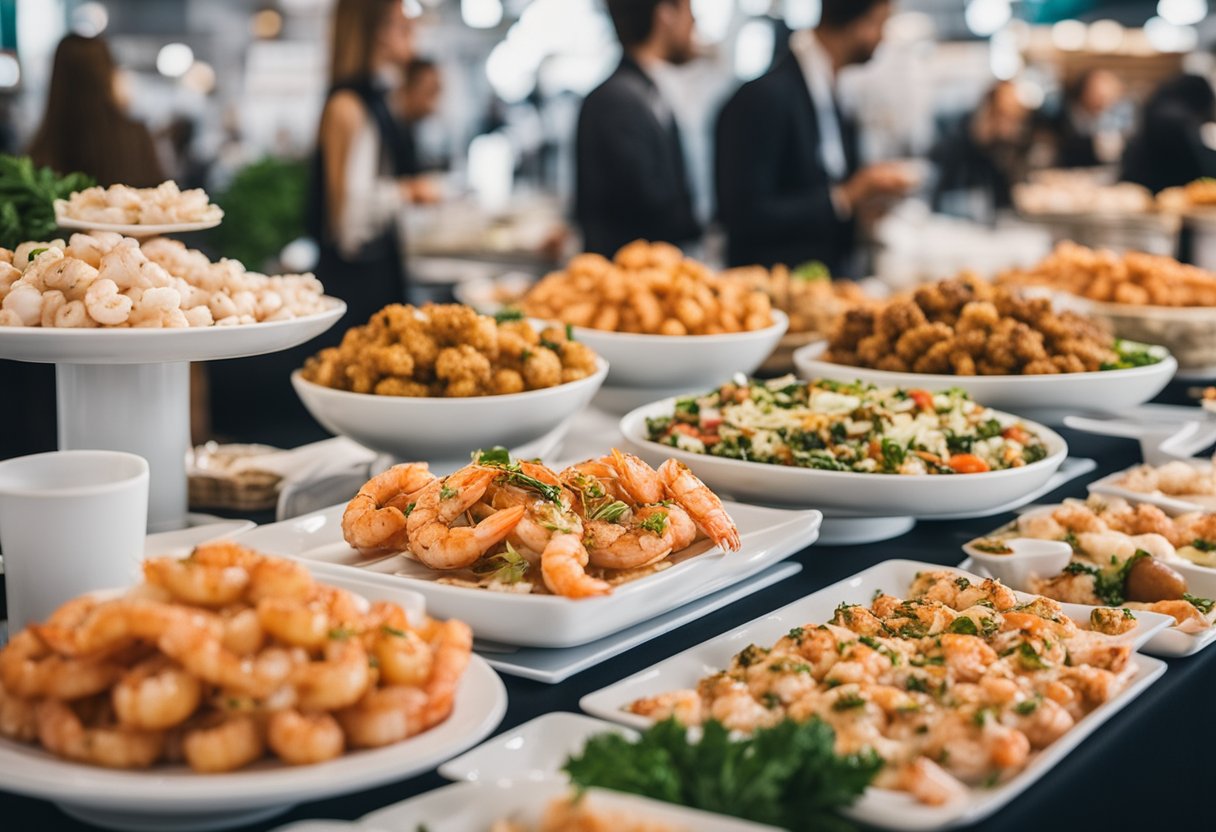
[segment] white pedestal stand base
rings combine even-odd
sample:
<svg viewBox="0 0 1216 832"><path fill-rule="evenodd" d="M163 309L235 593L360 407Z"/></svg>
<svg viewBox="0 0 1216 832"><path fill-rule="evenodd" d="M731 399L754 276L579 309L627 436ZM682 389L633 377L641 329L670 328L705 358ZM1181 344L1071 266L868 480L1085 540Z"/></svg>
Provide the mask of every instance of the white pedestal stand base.
<svg viewBox="0 0 1216 832"><path fill-rule="evenodd" d="M190 445L190 410L189 363L180 362L157 364L56 364L59 449L93 449L126 451L146 458L150 468L148 525L149 532L170 531L187 527L187 479L184 465Z"/></svg>

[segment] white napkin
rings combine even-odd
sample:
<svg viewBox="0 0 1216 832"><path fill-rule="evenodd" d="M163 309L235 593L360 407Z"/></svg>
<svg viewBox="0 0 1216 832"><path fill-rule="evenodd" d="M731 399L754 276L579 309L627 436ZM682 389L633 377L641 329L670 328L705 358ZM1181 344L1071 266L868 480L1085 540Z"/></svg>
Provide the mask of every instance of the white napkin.
<svg viewBox="0 0 1216 832"><path fill-rule="evenodd" d="M377 457L374 452L345 437L337 437L292 449L242 458L233 461L228 470L236 473L253 470L271 473L280 476L285 484L309 481L348 471L353 468L368 466Z"/></svg>

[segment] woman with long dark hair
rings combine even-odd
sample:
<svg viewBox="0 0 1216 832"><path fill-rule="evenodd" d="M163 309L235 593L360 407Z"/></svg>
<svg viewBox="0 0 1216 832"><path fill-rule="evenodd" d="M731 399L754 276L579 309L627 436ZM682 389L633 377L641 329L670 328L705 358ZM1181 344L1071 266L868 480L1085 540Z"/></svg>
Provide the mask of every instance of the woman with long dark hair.
<svg viewBox="0 0 1216 832"><path fill-rule="evenodd" d="M117 67L105 40L72 34L63 38L56 50L44 117L28 151L36 165L50 167L60 173L83 172L95 178L100 185L124 184L136 187L152 187L163 181L164 175L148 128L129 116L119 91Z"/></svg>
<svg viewBox="0 0 1216 832"><path fill-rule="evenodd" d="M345 319L332 331L336 338L348 326L361 323L386 304L404 301L406 281L400 225L400 209L414 197L408 149L388 102L390 92L400 81L400 71L413 55L413 23L402 0L338 0L332 26L331 83L321 118L314 168L309 222L321 248L317 273L330 292L345 300L350 308Z"/></svg>

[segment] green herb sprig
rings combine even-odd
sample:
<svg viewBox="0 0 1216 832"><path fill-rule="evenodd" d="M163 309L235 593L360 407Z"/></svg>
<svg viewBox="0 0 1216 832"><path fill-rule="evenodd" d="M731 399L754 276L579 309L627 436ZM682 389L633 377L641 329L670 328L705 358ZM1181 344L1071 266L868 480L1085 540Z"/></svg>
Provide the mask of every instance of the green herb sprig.
<svg viewBox="0 0 1216 832"><path fill-rule="evenodd" d="M578 788L598 787L636 794L675 804L738 817L798 832L842 832L853 827L835 814L837 809L852 804L871 782L883 764L874 752L838 756L834 751L835 733L831 727L818 719L800 724L787 719L772 727L758 729L749 738L737 740L718 722L705 723L699 742L689 741L687 729L671 719L646 730L636 743L615 732L591 737L581 754L568 759L563 767Z"/></svg>

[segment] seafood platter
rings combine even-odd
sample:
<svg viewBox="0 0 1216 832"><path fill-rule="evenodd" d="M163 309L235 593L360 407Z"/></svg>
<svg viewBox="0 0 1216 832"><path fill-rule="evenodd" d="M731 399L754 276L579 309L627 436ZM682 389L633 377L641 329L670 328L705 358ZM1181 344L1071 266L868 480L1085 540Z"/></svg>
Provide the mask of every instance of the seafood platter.
<svg viewBox="0 0 1216 832"><path fill-rule="evenodd" d="M1091 733L1115 742L1152 708L1186 695L1187 666L1212 660L1216 629L1216 475L1211 461L1158 453L1141 465L1110 438L1085 437L1059 416L1123 415L1158 395L1179 369L1172 353L1093 308L1060 302L1204 305L1216 278L1176 263L1063 246L1037 267L986 281L967 273L882 299L815 266L716 272L665 243L634 242L610 259L589 253L479 309L459 303L392 304L306 357L289 378L303 406L326 431L368 449L359 467L300 478L324 498L309 509L185 529L185 498L177 493L189 362L289 349L326 332L346 310L312 275L261 275L163 236L221 222L206 193L157 187L87 189L55 206L64 237L0 251L0 357L59 365L62 446L132 451L151 460L146 543L109 585L63 593L29 620L11 620L0 654L0 792L34 798L56 820L124 830L245 828L282 815L283 832L484 832L837 830L856 824L899 830L941 829L981 822L1049 794L1039 784L1096 767ZM18 486L0 469L0 498L49 496L45 481ZM63 587L51 569L12 571L9 594L25 579ZM88 501L105 489L74 481L64 497ZM137 393L144 415L120 419ZM1070 457L1069 441L1096 458Z"/></svg>

